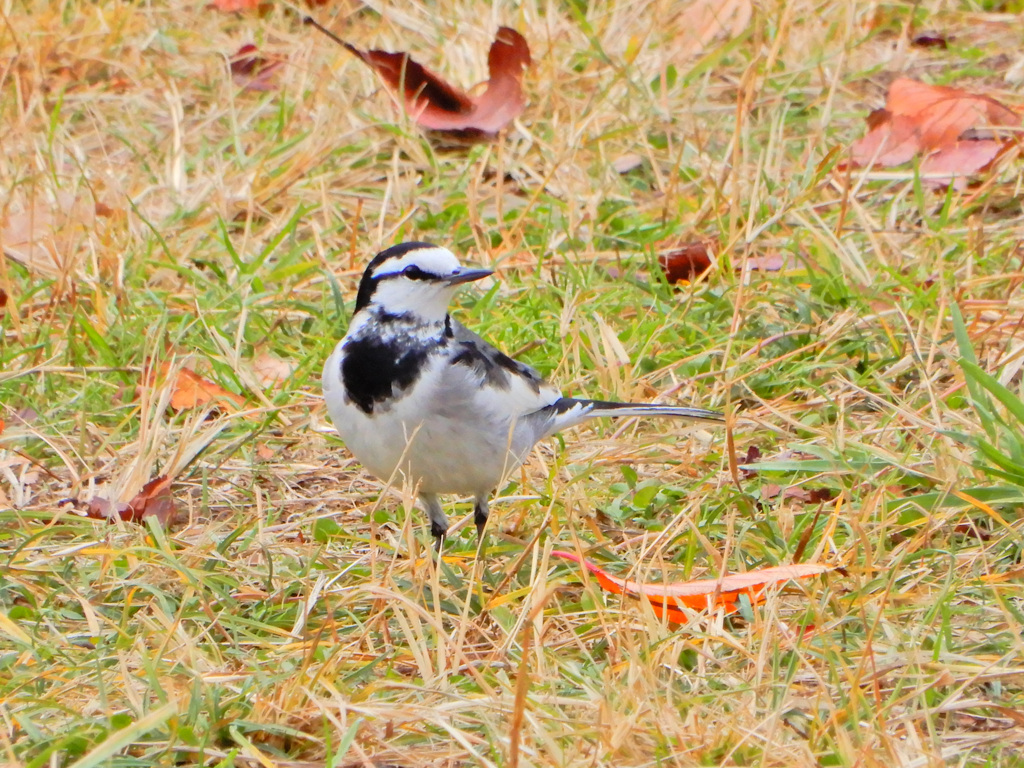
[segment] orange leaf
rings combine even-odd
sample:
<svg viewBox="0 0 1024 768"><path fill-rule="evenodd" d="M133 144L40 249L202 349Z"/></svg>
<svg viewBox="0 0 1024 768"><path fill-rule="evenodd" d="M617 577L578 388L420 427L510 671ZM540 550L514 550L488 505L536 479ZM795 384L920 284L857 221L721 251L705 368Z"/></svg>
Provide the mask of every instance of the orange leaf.
<svg viewBox="0 0 1024 768"><path fill-rule="evenodd" d="M329 36L374 69L392 91L402 95L408 112L420 127L449 137L472 142L493 139L499 131L522 113L526 103L521 81L524 69L531 63L529 45L521 34L508 27L500 27L488 54L489 79L485 90L478 96L469 95L413 60L408 53L377 50L363 51L340 39L313 19L307 17L307 21Z"/></svg>
<svg viewBox="0 0 1024 768"><path fill-rule="evenodd" d="M204 378L186 368L180 368L173 383L173 390L170 401L170 406L175 410L193 409L215 403L226 403L238 408L245 408L245 399L234 393L228 391L219 385ZM160 366L165 377L170 374L170 363L166 362Z"/></svg>
<svg viewBox="0 0 1024 768"><path fill-rule="evenodd" d="M645 584L611 575L598 566L570 552L555 550L552 555L578 563L592 573L606 591L639 599L642 595L648 599L656 615L663 616L676 623L684 623L688 620L682 606L695 610L723 606L727 613L735 612L740 596L746 594L754 605L763 599L765 589L770 585L820 574L832 570L827 566L812 564L798 564L770 567L742 573L730 574L722 577L665 584Z"/></svg>

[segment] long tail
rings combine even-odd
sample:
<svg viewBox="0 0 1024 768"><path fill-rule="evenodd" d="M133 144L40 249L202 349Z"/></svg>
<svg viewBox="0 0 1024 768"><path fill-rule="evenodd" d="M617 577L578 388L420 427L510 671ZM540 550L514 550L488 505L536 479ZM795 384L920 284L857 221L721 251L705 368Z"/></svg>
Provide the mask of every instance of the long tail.
<svg viewBox="0 0 1024 768"><path fill-rule="evenodd" d="M722 423L725 417L719 412L698 408L657 404L628 403L563 397L543 410L547 412L549 420L544 431L549 435L578 424L590 418L599 417L672 417L692 421Z"/></svg>

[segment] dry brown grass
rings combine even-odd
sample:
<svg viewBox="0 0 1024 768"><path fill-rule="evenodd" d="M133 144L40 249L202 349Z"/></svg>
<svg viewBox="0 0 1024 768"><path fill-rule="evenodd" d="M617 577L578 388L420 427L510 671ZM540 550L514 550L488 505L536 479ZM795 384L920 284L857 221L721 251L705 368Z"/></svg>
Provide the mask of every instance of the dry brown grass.
<svg viewBox="0 0 1024 768"><path fill-rule="evenodd" d="M317 9L318 17L358 47L412 50L421 62L464 84L485 79L487 46L500 23L521 29L533 48L528 111L502 141L463 152L435 153L364 66L275 5L266 16L221 14L199 3L8 2L0 31L0 290L0 504L0 748L10 765L462 766L843 765L1019 765L1023 728L1020 486L993 474L972 440L996 422L969 399L951 312L958 305L981 367L1020 393L1022 183L1019 161L948 198L916 187L912 171L865 174L835 166L896 73L979 89L1020 107L1020 31L1013 16L959 3L766 2L728 19L730 32L694 40L699 25L680 1L343 3ZM662 424L596 426L539 449L497 506L487 559L477 561L469 532L451 542L443 564L431 560L409 490L383 494L328 432L317 379L369 254L395 239L433 239L501 273L497 292L463 299L461 316L509 351L543 340L524 355L570 391L627 398L671 397L733 409L736 450L758 445L769 467L734 484L724 435ZM735 619L710 614L681 629L659 621L646 606L603 595L574 568L548 560L551 548L579 548L633 579L675 579L791 561L809 527L805 556L844 564L846 573L800 586ZM173 472L181 520L168 531L83 520L65 498L129 497L157 472ZM190 364L251 404L239 414L172 413L167 386L136 392L144 370L162 360ZM650 277L657 241L709 238L721 259L704 283L675 291ZM286 61L273 93L242 92L229 74L228 57L247 41ZM769 493L769 483L831 489L836 497L822 509ZM296 366L283 388L262 388L255 361L268 352ZM910 46L910 20L954 36L946 52ZM793 261L782 273L735 272L747 257L777 252ZM1005 452L1024 443L1023 425L997 407L1009 427L995 441ZM613 163L632 153L644 163L623 176Z"/></svg>

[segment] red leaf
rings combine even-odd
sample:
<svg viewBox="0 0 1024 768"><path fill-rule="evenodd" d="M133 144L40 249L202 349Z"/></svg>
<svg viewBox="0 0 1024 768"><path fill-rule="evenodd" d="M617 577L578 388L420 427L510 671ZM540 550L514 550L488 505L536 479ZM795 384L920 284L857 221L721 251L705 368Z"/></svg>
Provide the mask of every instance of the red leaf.
<svg viewBox="0 0 1024 768"><path fill-rule="evenodd" d="M645 584L613 576L594 564L570 552L555 550L552 555L578 563L594 574L601 586L607 591L635 598L647 597L656 616L663 616L676 623L684 623L688 620L682 607L699 610L721 606L729 613L736 611L740 596L746 594L754 605L761 601L768 586L799 578L804 578L830 571L831 567L815 564L798 564L770 567L742 573L731 574L721 577L665 584Z"/></svg>
<svg viewBox="0 0 1024 768"><path fill-rule="evenodd" d="M245 90L262 91L268 91L273 89L278 85L274 82L273 73L281 66L282 61L278 59L269 59L259 55L257 47L252 44L245 44L231 57L230 67L233 78L237 84Z"/></svg>
<svg viewBox="0 0 1024 768"><path fill-rule="evenodd" d="M270 10L271 4L263 0L213 0L207 7L223 12L239 12L256 11L262 14Z"/></svg>
<svg viewBox="0 0 1024 768"><path fill-rule="evenodd" d="M423 128L450 137L471 141L489 140L523 112L526 102L522 87L523 70L532 62L529 47L524 37L512 28L500 27L488 56L490 77L485 90L478 96L472 96L454 86L413 60L409 54L375 50L363 51L337 37L313 20L306 18L309 22L338 42L376 71L392 91L403 96L408 114Z"/></svg>

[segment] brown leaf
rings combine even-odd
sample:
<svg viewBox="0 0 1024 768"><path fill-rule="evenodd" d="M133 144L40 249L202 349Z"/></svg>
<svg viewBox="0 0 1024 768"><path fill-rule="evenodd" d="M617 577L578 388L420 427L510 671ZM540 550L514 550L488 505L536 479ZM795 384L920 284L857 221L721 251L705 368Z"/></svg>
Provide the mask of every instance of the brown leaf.
<svg viewBox="0 0 1024 768"><path fill-rule="evenodd" d="M230 69L234 80L243 90L264 91L272 90L277 87L274 76L275 71L284 63L279 59L269 59L259 55L257 47L252 44L245 44L230 58Z"/></svg>
<svg viewBox="0 0 1024 768"><path fill-rule="evenodd" d="M683 244L659 256L658 261L669 283L674 283L682 281L690 281L702 274L711 267L712 262L707 243L697 241Z"/></svg>
<svg viewBox="0 0 1024 768"><path fill-rule="evenodd" d="M118 519L128 522L142 523L148 517L154 517L165 527L172 521L174 513L174 504L171 492L171 480L164 474L147 482L139 493L128 503L117 502L101 497L95 497L88 502L86 509L87 517L112 521Z"/></svg>
<svg viewBox="0 0 1024 768"><path fill-rule="evenodd" d="M645 584L611 575L598 566L573 553L555 550L551 552L552 556L570 560L583 566L595 575L600 585L609 592L636 598L647 597L656 616L663 616L676 623L685 623L688 619L682 607L698 610L722 606L728 614L737 610L740 597L745 594L754 605L763 600L765 589L770 585L821 574L832 569L828 566L813 564L798 564L770 567L742 573L730 574L722 577L664 584Z"/></svg>
<svg viewBox="0 0 1024 768"><path fill-rule="evenodd" d="M979 130L1004 126L1020 126L1021 120L1018 114L994 99L955 88L928 85L908 78L899 78L891 85L884 110L877 110L868 117L869 133L851 146L851 156L854 163L860 165L875 163L881 166L893 166L903 164L919 154L927 155L921 169L923 173L942 175L938 178L927 179L931 183L946 184L956 176L970 175L990 164L1009 141L997 138L993 132Z"/></svg>
<svg viewBox="0 0 1024 768"><path fill-rule="evenodd" d="M924 32L915 36L912 41L912 45L916 47L931 48L938 48L944 50L948 48L948 42L946 36L940 33L934 32Z"/></svg>
<svg viewBox="0 0 1024 768"><path fill-rule="evenodd" d="M522 74L531 61L529 46L522 34L508 27L500 27L488 55L489 79L485 90L478 96L472 96L454 86L413 60L408 53L375 50L363 51L342 40L314 20L307 18L309 22L338 42L377 72L391 90L403 97L407 112L419 126L447 137L468 141L483 141L492 139L524 110L526 101L522 86Z"/></svg>
<svg viewBox="0 0 1024 768"><path fill-rule="evenodd" d="M669 283L690 282L698 278L712 266L713 261L710 243L702 240L673 245L659 255L658 261ZM736 272L744 269L762 271L779 271L791 264L791 260L777 252L758 255L751 255L746 259L735 263Z"/></svg>
<svg viewBox="0 0 1024 768"><path fill-rule="evenodd" d="M790 499L809 504L817 504L833 500L836 496L835 490L827 488L809 488L802 486L789 486L785 488L773 483L765 483L761 489L761 499L766 500L778 497L782 499Z"/></svg>
<svg viewBox="0 0 1024 768"><path fill-rule="evenodd" d="M0 309L5 308L8 300L8 296L6 292L3 288L0 288Z"/></svg>
<svg viewBox="0 0 1024 768"><path fill-rule="evenodd" d="M748 447L745 456L739 458L737 463L741 465L748 465L756 463L762 457L762 453L756 445L752 445ZM753 477L758 474L757 470L748 468L741 467L739 471L742 477L747 478Z"/></svg>
<svg viewBox="0 0 1024 768"><path fill-rule="evenodd" d="M171 493L171 480L164 474L146 483L143 488L128 504L128 508L120 513L123 521L140 522L149 517L154 517L165 526L170 522L174 512L173 497Z"/></svg>

